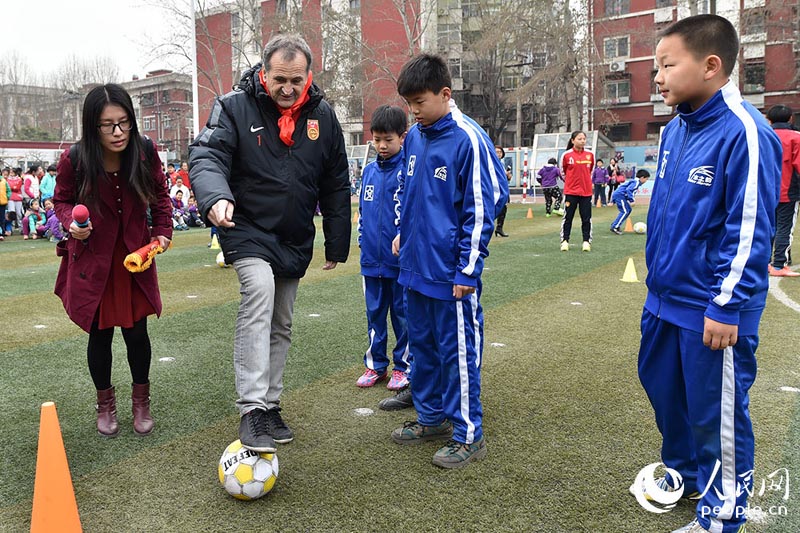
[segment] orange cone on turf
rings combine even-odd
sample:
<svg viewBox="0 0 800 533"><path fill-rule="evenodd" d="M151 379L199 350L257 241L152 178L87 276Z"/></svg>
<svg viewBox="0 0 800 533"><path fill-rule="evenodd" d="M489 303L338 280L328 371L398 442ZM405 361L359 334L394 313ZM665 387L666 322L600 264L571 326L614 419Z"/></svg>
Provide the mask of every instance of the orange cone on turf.
<svg viewBox="0 0 800 533"><path fill-rule="evenodd" d="M526 217L528 219L532 219L533 217L533 213L532 208L529 208Z"/></svg>
<svg viewBox="0 0 800 533"><path fill-rule="evenodd" d="M47 402L42 404L36 469L30 533L46 533L57 531L63 533L82 532L78 510L62 436L54 402Z"/></svg>
<svg viewBox="0 0 800 533"><path fill-rule="evenodd" d="M354 223L352 224L357 224L359 219L359 215L358 211L355 211L352 222Z"/></svg>
<svg viewBox="0 0 800 533"><path fill-rule="evenodd" d="M624 232L628 232L629 233L634 231L633 228L630 218L628 218L627 220L626 218L626 223L625 225Z"/></svg>

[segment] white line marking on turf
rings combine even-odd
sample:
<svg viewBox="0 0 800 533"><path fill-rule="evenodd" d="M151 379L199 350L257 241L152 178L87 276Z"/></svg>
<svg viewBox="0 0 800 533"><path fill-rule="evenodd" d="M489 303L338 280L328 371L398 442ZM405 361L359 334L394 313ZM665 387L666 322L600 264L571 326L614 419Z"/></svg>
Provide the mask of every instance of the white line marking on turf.
<svg viewBox="0 0 800 533"><path fill-rule="evenodd" d="M785 386L780 387L781 392L782 391L789 392L800 392L800 388Z"/></svg>
<svg viewBox="0 0 800 533"><path fill-rule="evenodd" d="M369 408L357 408L353 410L353 413L358 416L369 416L375 413L374 412L373 410Z"/></svg>
<svg viewBox="0 0 800 533"><path fill-rule="evenodd" d="M781 277L770 276L769 283L769 291L777 300L796 312L800 313L800 305L789 297L786 293L779 288L779 284L781 280Z"/></svg>
<svg viewBox="0 0 800 533"><path fill-rule="evenodd" d="M571 305L577 306L581 306L584 305L580 302L577 302L578 301L574 302L571 302Z"/></svg>
<svg viewBox="0 0 800 533"><path fill-rule="evenodd" d="M213 265L207 264L202 265L205 267L210 267Z"/></svg>
<svg viewBox="0 0 800 533"><path fill-rule="evenodd" d="M196 295L187 295L187 298L190 299L195 299L199 297Z"/></svg>
<svg viewBox="0 0 800 533"><path fill-rule="evenodd" d="M505 344L501 343L491 343L491 346L494 347L505 347Z"/></svg>
<svg viewBox="0 0 800 533"><path fill-rule="evenodd" d="M172 357L161 357L160 359L159 357L159 362L174 362L176 358Z"/></svg>
<svg viewBox="0 0 800 533"><path fill-rule="evenodd" d="M311 317L320 317L321 315L316 313L312 313L307 316Z"/></svg>
<svg viewBox="0 0 800 533"><path fill-rule="evenodd" d="M42 324L37 324L39 325L34 325L34 328L37 329L43 329L47 328L47 326Z"/></svg>

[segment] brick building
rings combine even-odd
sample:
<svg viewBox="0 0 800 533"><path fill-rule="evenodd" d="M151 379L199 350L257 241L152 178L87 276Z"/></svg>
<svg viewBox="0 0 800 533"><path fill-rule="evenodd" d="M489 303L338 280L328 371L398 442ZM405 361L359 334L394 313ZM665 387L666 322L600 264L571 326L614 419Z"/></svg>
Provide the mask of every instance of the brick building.
<svg viewBox="0 0 800 533"><path fill-rule="evenodd" d="M657 32L674 21L690 15L714 12L729 19L739 31L742 50L733 77L745 99L764 112L771 106L778 103L787 104L800 113L800 92L798 88L798 9L796 3L785 0L707 0L703 1L671 0L593 0L590 4L593 17L590 29L596 60L589 75L589 115L590 129L602 129L613 140L619 142L657 142L660 128L672 118L673 109L664 104L653 81L656 72L654 56Z"/></svg>
<svg viewBox="0 0 800 533"><path fill-rule="evenodd" d="M188 159L188 146L194 136L192 129L192 107L191 76L166 70L157 70L148 73L145 78L120 83L131 95L138 120L140 132L149 137L158 144L159 148L166 151L170 161L180 161Z"/></svg>

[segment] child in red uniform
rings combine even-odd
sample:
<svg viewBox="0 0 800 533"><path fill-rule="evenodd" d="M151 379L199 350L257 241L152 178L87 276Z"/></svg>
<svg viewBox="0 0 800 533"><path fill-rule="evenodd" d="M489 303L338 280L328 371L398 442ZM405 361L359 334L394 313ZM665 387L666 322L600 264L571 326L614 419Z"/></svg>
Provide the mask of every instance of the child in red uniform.
<svg viewBox="0 0 800 533"><path fill-rule="evenodd" d="M591 251L592 231L591 219L592 195L592 172L595 165L594 155L584 149L587 140L585 132L579 131L573 131L562 158L562 169L564 177L565 213L562 220L561 235L561 251L568 251L573 218L577 208L580 212L583 241L582 250L586 252Z"/></svg>
<svg viewBox="0 0 800 533"><path fill-rule="evenodd" d="M62 258L55 289L72 321L89 333L87 353L89 369L97 392L97 429L102 436L114 437L118 432L115 391L111 384L112 342L115 327L121 327L132 377L133 426L136 434L147 435L153 430L153 422L149 407L149 374L151 347L147 331L147 315L160 315L162 308L155 265L140 273L132 274L124 268L126 254L156 240L166 250L172 236L171 209L161 163L149 140L140 136L131 98L120 85L110 84L94 88L86 95L82 117L83 136L74 150L65 150L59 161L54 200L57 217L70 233L70 239L57 244L57 254ZM79 203L85 204L91 214L88 227L81 227L72 219L72 208ZM146 213L149 206L152 216L152 229L148 227Z"/></svg>

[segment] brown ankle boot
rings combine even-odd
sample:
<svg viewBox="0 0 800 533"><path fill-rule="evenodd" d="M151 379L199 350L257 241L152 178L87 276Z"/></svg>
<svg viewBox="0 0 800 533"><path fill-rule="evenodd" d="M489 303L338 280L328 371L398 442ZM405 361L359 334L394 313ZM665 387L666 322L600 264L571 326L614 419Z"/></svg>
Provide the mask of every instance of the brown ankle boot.
<svg viewBox="0 0 800 533"><path fill-rule="evenodd" d="M100 435L107 437L115 437L119 432L119 428L116 415L116 411L115 390L113 386L105 390L97 390L97 403L96 407L97 413L97 429Z"/></svg>
<svg viewBox="0 0 800 533"><path fill-rule="evenodd" d="M154 422L151 416L150 411L149 383L145 384L140 384L132 383L132 406L134 431L139 435L147 435L152 432L154 426Z"/></svg>

